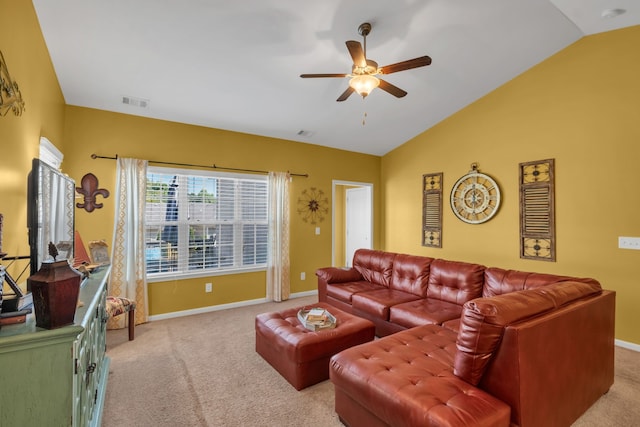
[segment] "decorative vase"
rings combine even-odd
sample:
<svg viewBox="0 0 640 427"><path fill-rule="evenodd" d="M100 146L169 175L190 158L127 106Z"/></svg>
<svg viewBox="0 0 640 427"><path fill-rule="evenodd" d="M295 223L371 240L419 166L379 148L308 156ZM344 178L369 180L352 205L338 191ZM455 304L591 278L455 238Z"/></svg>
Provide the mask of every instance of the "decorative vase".
<svg viewBox="0 0 640 427"><path fill-rule="evenodd" d="M52 329L73 324L79 293L81 278L81 273L71 267L68 261L43 262L39 271L27 279L28 285L32 291L36 320L36 326L47 329Z"/></svg>

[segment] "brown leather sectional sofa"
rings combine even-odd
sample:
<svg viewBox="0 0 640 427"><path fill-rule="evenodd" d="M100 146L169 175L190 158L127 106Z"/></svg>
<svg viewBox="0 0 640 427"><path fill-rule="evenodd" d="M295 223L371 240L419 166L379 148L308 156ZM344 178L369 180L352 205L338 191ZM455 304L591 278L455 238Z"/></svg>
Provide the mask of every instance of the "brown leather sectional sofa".
<svg viewBox="0 0 640 427"><path fill-rule="evenodd" d="M519 426L526 427L569 426L614 384L614 330L615 292L605 290L593 279L524 272L424 257L361 249L354 256L353 268L324 268L317 271L319 300L372 321L380 339L342 351L330 360L330 377L335 387L335 408L342 422L349 426Z"/></svg>

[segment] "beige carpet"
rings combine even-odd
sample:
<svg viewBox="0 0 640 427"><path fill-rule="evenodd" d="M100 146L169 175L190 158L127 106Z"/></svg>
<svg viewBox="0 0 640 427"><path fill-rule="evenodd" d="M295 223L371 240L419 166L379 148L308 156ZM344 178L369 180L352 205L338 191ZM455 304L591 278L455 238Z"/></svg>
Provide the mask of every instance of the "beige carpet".
<svg viewBox="0 0 640 427"><path fill-rule="evenodd" d="M255 352L254 318L259 312L276 311L295 306L312 304L316 297L307 297L280 303L269 303L149 323L136 327L136 339L131 342L127 341L127 330L107 331L107 352L111 362L103 420L103 427L168 426L304 426L330 427L342 426L334 412L333 387L329 380L298 392ZM640 426L640 353L616 347L616 378L613 388L575 423L577 427Z"/></svg>

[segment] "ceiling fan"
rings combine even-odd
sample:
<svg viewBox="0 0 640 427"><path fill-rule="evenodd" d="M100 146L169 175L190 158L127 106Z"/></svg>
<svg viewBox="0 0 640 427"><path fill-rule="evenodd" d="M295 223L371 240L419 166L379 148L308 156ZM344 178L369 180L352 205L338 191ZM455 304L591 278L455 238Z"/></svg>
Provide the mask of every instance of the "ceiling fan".
<svg viewBox="0 0 640 427"><path fill-rule="evenodd" d="M355 91L364 98L375 88L377 87L399 98L403 97L408 93L394 85L375 76L377 75L388 74L429 65L433 62L429 56L424 56L381 67L374 61L366 58L366 37L370 32L372 27L370 23L363 23L358 28L358 33L363 36L364 42L364 49L360 42L351 40L346 42L347 48L352 58L353 62L352 70L351 74L301 74L300 78L337 78L350 77L349 86L337 99L337 101L344 101Z"/></svg>

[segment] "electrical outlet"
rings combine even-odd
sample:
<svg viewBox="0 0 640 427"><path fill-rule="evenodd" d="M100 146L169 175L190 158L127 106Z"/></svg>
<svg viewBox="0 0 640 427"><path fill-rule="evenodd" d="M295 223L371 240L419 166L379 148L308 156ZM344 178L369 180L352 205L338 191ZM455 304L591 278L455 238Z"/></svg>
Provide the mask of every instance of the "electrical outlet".
<svg viewBox="0 0 640 427"><path fill-rule="evenodd" d="M636 237L629 237L621 236L617 239L619 240L618 247L622 249L627 249L640 250L640 238Z"/></svg>
<svg viewBox="0 0 640 427"><path fill-rule="evenodd" d="M306 274L305 272L301 272L300 274L300 278L301 280L305 280L306 278Z"/></svg>
<svg viewBox="0 0 640 427"><path fill-rule="evenodd" d="M209 293L212 292L212 283L206 283L205 286L205 292Z"/></svg>
<svg viewBox="0 0 640 427"><path fill-rule="evenodd" d="M315 233L316 235L320 235L320 227L316 227L315 229Z"/></svg>

